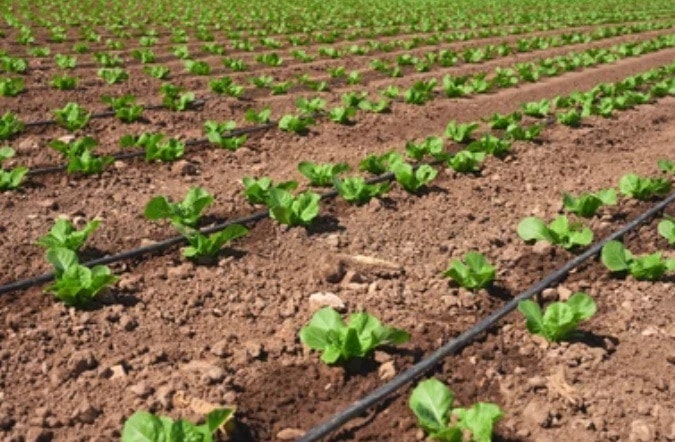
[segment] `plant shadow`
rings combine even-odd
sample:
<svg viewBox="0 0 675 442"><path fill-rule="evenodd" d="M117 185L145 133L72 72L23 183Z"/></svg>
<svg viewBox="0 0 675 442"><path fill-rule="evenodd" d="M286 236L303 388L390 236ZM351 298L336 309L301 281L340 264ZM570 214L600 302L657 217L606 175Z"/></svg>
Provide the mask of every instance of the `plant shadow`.
<svg viewBox="0 0 675 442"><path fill-rule="evenodd" d="M347 230L344 226L340 225L339 219L333 216L329 215L320 215L315 218L311 225L307 226L306 230L309 236L319 235L325 233L332 233Z"/></svg>

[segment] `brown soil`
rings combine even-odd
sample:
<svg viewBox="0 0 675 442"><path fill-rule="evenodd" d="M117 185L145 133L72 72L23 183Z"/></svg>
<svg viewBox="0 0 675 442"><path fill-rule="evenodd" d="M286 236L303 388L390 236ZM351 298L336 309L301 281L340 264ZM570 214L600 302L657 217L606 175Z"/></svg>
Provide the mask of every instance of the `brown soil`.
<svg viewBox="0 0 675 442"><path fill-rule="evenodd" d="M656 160L675 157L675 98L669 97L609 119L591 118L580 130L553 125L545 130L541 144L515 143L513 153L504 160L489 158L481 175L464 177L444 170L430 191L414 197L396 188L385 199L357 208L341 202L325 202L317 227L309 230L281 228L268 219L259 223L211 268L182 261L178 250L112 266L122 280L90 310L74 310L52 300L40 287L0 296L0 437L7 440L118 440L123 422L134 410L143 409L173 416L199 417L190 400L238 406L236 440L268 441L318 424L467 328L573 256L569 251L525 245L514 232L518 221L529 214L550 219L561 210L561 193L613 187L623 173L656 174ZM591 260L543 296L549 301L581 289L595 297L600 313L583 326L584 340L549 346L525 332L522 319L516 314L434 372L456 392L458 404L494 401L507 413L496 429L499 440L538 441L619 440L658 441L675 439L673 280L645 283L611 277L600 263ZM120 163L98 178L72 178L62 173L36 178L21 192L1 193L0 249L7 258L0 265L2 283L47 271L40 249L33 244L60 215L79 223L96 217L104 221L85 252L89 257L114 253L174 234L168 225L148 223L141 214L148 199L160 193L177 199L191 186L201 185L218 197L208 220L214 222L254 211L245 204L238 181L245 175L269 175L276 179L299 179L295 164L300 160L356 162L366 154L402 148L406 140L441 133L449 119L465 121L518 109L519 103L585 89L673 61L674 50L667 50L468 100L438 99L422 107L398 105L389 115L363 115L352 128L321 122L305 138L272 130L252 137L247 146L232 154L207 149L173 165ZM331 292L343 299L349 312L366 310L388 323L411 331L411 342L398 348L385 348L359 367L326 367L299 343L296 333L314 312L308 297L314 292ZM407 407L408 389L334 435L333 440L411 441L424 439ZM471 250L481 250L499 269L496 290L472 293L453 287L441 274L449 260ZM159 113L151 124L188 137L200 136L202 122L235 105L222 103L175 117ZM650 205L624 199L590 224L599 239ZM660 249L674 255L650 223L626 238L628 247L640 253ZM13 143L22 152L43 149L43 141L66 134L62 129L46 128L25 134ZM111 120L99 120L87 128L105 145L112 145L124 130ZM98 100L101 89L91 89L76 97L85 106ZM353 259L357 254L384 260L389 264L366 265ZM51 110L62 98L51 95L43 100Z"/></svg>

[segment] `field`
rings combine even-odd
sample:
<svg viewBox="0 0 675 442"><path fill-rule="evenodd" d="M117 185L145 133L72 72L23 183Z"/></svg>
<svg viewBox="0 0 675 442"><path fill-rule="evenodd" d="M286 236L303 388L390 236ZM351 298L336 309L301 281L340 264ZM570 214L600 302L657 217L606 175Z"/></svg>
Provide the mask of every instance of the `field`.
<svg viewBox="0 0 675 442"><path fill-rule="evenodd" d="M87 2L9 0L0 5L0 271L0 441L352 440L357 441L675 441L675 192L675 5L664 0L574 1L437 0L265 2L92 0Z"/></svg>

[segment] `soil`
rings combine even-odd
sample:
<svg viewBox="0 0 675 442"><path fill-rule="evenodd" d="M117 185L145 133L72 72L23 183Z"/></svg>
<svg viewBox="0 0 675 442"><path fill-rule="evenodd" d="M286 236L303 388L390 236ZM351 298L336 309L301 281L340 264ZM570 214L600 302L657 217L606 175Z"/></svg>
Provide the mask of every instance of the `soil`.
<svg viewBox="0 0 675 442"><path fill-rule="evenodd" d="M562 210L561 195L616 186L622 174L657 175L656 160L675 157L675 98L667 97L608 119L590 118L577 130L554 124L546 128L538 144L517 142L506 159L488 158L480 175L459 175L445 169L427 192L412 196L395 187L385 198L357 208L340 201L325 201L317 224L309 230L284 228L266 219L254 225L246 238L236 242L213 266L199 266L181 259L179 249L111 266L121 280L89 309L67 308L37 287L0 296L0 440L118 441L124 420L137 409L196 420L211 406L236 405L237 427L230 439L242 441L292 440L415 363L574 256L570 251L523 243L514 230L520 219L530 215L551 219ZM457 405L494 401L506 412L496 429L495 441L675 441L675 303L672 277L652 284L613 276L596 260L590 260L541 296L547 303L583 290L598 302L598 315L582 325L582 338L561 344L547 344L527 333L517 312L433 372L455 392ZM0 263L1 284L49 270L35 241L61 216L80 224L95 217L103 221L83 252L89 258L114 253L174 235L170 225L145 221L142 211L149 198L161 194L179 199L191 186L203 186L217 197L206 223L223 221L256 210L245 203L239 182L242 177L268 175L276 180L299 179L298 161L345 161L354 168L366 154L403 149L405 141L442 133L448 120L469 121L518 109L521 103L586 89L672 62L675 50L669 49L466 100L437 99L422 107L395 104L390 115L360 114L354 126L339 126L323 120L304 138L273 129L250 137L246 146L234 153L205 149L171 165L123 162L96 178L71 177L62 172L33 178L22 191L0 193L0 250L7 258ZM357 365L327 367L298 341L297 332L318 307L309 297L318 292L332 293L344 303L344 312L367 311L388 324L411 331L412 341L399 347L382 349ZM188 138L200 136L204 120L243 114L240 103L221 101L187 113L148 112L148 121L128 128L110 119L93 120L86 129L109 149L124 132L160 130ZM425 439L407 405L410 387L334 434L330 440L384 441ZM499 270L495 288L472 293L455 287L442 274L450 259L462 257L468 250L480 250ZM589 223L599 240L652 205L623 198ZM61 128L31 128L12 142L22 160L34 155L36 164L48 164L56 158L42 152L45 142L66 134ZM675 253L657 233L655 220L625 237L628 248L640 254L662 249L670 257ZM25 120L44 118L42 110L62 106L63 94L35 95L27 94L1 102L22 107ZM96 103L105 88L94 87L70 96L86 107ZM633 35L590 44L609 45L648 37ZM484 65L505 66L522 59L506 57ZM293 103L296 94L280 99L279 109ZM381 85L374 81L363 88L372 94ZM472 66L459 66L451 71L456 76ZM327 95L338 102L339 89Z"/></svg>

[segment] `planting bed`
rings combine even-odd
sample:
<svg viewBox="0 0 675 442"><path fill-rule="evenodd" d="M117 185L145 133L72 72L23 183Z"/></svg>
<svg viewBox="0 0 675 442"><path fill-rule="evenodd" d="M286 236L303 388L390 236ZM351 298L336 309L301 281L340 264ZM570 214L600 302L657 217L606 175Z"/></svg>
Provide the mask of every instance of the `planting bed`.
<svg viewBox="0 0 675 442"><path fill-rule="evenodd" d="M550 221L563 212L563 192L577 194L615 187L626 173L673 179L656 165L659 160L675 160L674 12L663 2L627 3L625 16L612 15L612 2L577 2L582 13L562 19L566 10L537 11L551 27L514 30L514 23L527 27L527 1L510 13L494 10L471 22L472 4L463 2L456 23L439 21L433 7L453 15L442 2L430 1L427 9L406 0L388 10L383 3L373 17L389 17L400 32L384 36L386 19L348 24L363 2L351 2L346 9L317 4L326 14L324 28L312 30L313 39L332 30L372 32L296 47L315 55L320 47L408 40L476 29L505 31L459 41L429 43L416 47L301 63L291 58L292 45L284 39L303 32L279 31L280 15L240 22L242 36L266 29L284 45L273 50L257 44L252 52L226 46L238 40L226 34L233 21L211 29L227 54L194 56L211 64L214 72L202 77L188 73L172 51L172 30L159 11L141 8L145 31L156 23L158 63L172 68L168 81L194 92L203 103L180 113L161 107L160 80L149 77L129 54L139 47L139 34L119 38L126 46L118 51L131 78L119 84L105 86L90 53L109 50L104 39L93 43L71 72L81 82L73 92L51 89L55 53L71 54L80 37L74 25L63 43L51 42L49 26L21 18L34 32L34 45L17 43L18 27L1 27L4 52L30 60L27 73L0 72L0 78L24 78L26 89L14 97L0 97L0 116L9 110L26 123L50 120L53 110L73 101L93 112L106 112L101 96L133 94L141 104L159 105L129 125L111 116L95 118L73 133L51 122L29 125L3 142L17 152L1 166L38 168L66 164L49 142L90 136L98 140L97 154L118 154L122 135L156 131L192 144L176 162L147 162L141 157L113 161L100 175L70 174L63 170L27 175L19 188L0 192L0 362L0 441L120 440L125 421L138 410L197 422L215 407L236 407L233 426L217 440L254 441L294 440L401 373L579 254L545 242L526 244L516 232L520 220L532 215ZM583 290L597 302L597 314L580 326L582 334L556 344L528 333L523 316L515 311L429 373L452 388L457 406L491 401L504 411L491 440L516 441L675 441L675 272L650 282L612 273L594 256L536 297L542 305L564 300ZM44 283L9 291L6 285L54 270L36 243L60 217L79 227L96 218L102 222L79 253L81 263L149 245L178 234L168 221L151 222L143 216L147 202L160 194L179 201L191 187L200 186L216 197L198 226L208 227L267 210L246 201L242 178L270 176L274 181L298 180L301 190L312 189L296 167L301 161L347 163L357 176L361 159L393 150L405 155L406 142L442 135L449 121L480 122L474 138L486 133L508 137L486 123L492 114L522 111L520 104L583 92L670 65L660 73L671 89L663 96L650 95L648 102L611 112L611 117L585 116L577 128L555 121L566 109L558 105L543 118L524 116L521 125L541 124L542 130L533 142L512 140L511 152L500 158L489 155L477 173L464 174L436 161L437 177L418 193L408 193L394 181L390 192L359 207L333 197L321 201L319 216L305 227L287 227L266 216L248 224L249 234L225 247L211 266L185 259L177 246L109 264L118 280L86 306L68 307L46 291ZM366 311L387 324L410 332L407 344L380 347L369 357L328 365L299 341L298 332L324 303L326 298L343 314ZM549 37L645 23L662 26L566 45L498 56L478 63L461 62L420 73L408 65L397 79L370 68L373 58L395 61L397 56L504 44L515 45L519 38ZM616 57L502 88L451 99L444 91L442 77L480 74L568 54L605 49ZM329 435L325 440L414 441L426 438L408 404L414 381ZM276 124L284 114L298 114L296 99L321 96L328 110L340 105L344 92L365 92L370 99L392 84L402 90L387 113L357 112L350 124L340 125L321 113L305 134L283 131ZM619 192L618 202L588 220L566 213L591 228L598 242L671 194L640 201ZM450 260L471 251L480 251L498 270L492 286L471 292L442 275ZM661 214L624 236L624 245L636 254L657 252L675 259L674 246L656 232ZM253 130L237 151L220 150L203 139L206 120L232 120ZM277 83L305 74L330 83L330 91L316 92L296 83L285 95L274 96L247 83L250 76L273 75ZM403 91L431 78L439 80L430 100L421 106L404 102ZM246 88L240 100L209 91L209 81L226 75ZM348 85L327 75L328 66L362 71L362 84ZM270 106L272 123L263 129L245 121L245 111ZM259 53L279 52L287 62L273 69L255 61ZM251 69L234 73L219 62L225 56L245 58ZM53 48L50 57L30 59L29 50L40 45ZM455 154L465 147L444 137L446 151ZM627 48L641 44L654 46L642 53L626 54ZM451 26L447 31L422 26L423 21ZM225 14L254 18L232 5ZM205 3L198 15L208 23L210 7ZM203 43L192 37L189 46L196 55ZM26 9L47 14L47 5ZM673 203L663 211L675 217ZM636 89L649 91L655 80Z"/></svg>

